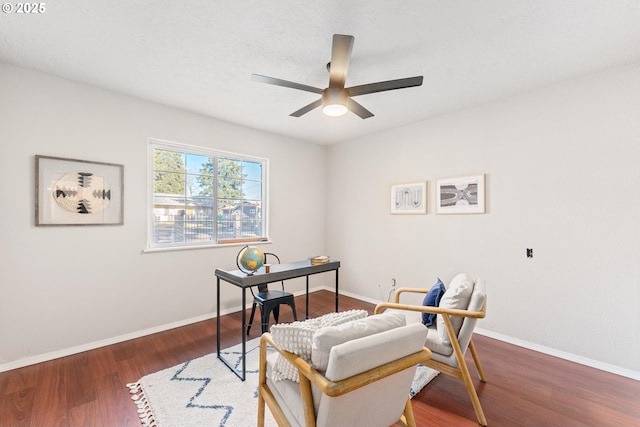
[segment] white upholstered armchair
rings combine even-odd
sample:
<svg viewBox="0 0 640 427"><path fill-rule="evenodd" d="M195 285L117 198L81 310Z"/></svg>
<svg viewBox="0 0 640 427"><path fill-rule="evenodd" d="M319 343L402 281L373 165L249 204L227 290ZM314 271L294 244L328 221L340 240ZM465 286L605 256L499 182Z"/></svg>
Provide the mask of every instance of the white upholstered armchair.
<svg viewBox="0 0 640 427"><path fill-rule="evenodd" d="M439 306L432 306L405 304L400 303L401 295L416 293L427 294L431 289L409 288L399 288L396 292L394 303L381 303L375 308L375 313L381 313L388 309L399 310L415 313L437 313L437 320L435 324L425 328L428 332L424 345L432 351L432 358L422 364L446 374L453 376L464 381L467 390L476 414L479 424L486 426L487 422L464 356L468 347L471 353L481 381L486 383L486 378L475 347L472 340L472 335L478 319L486 317L486 288L484 279L473 280L465 274L461 274L452 279L441 300ZM412 316L408 315L408 323L412 323ZM414 318L416 322L420 322L419 316Z"/></svg>
<svg viewBox="0 0 640 427"><path fill-rule="evenodd" d="M416 426L408 393L418 364L430 359L431 352L423 346L428 331L421 325L400 326L381 332L363 336L362 332L369 329L372 322L378 322L390 316L378 315L350 322L337 327L328 328L314 337L313 351L319 353L319 359L325 359L326 367L313 368L312 364L297 355L282 349L274 340L270 333L263 334L261 340L258 409L258 426L264 426L265 403L280 426L371 427L379 426L386 427L399 421L408 426ZM273 380L277 357L282 357L297 369L300 383L287 379ZM348 340L352 331L363 337ZM267 345L277 350L268 354ZM346 342L338 343L346 338Z"/></svg>

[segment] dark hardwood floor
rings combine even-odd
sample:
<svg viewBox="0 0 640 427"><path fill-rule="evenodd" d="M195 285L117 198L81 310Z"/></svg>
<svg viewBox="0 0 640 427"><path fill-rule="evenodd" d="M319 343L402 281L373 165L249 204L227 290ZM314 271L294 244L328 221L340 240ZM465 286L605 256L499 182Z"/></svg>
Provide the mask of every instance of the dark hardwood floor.
<svg viewBox="0 0 640 427"><path fill-rule="evenodd" d="M126 384L137 380L142 376L215 351L216 321L210 320L160 333L0 374L0 426L140 426L135 406L131 400ZM640 382L569 362L488 338L476 335L474 339L488 380L485 384L476 381L479 397L490 426L640 426ZM478 426L463 382L440 374L412 400L419 426ZM240 342L241 317L238 312L223 317L221 324L221 339L223 348ZM322 291L310 295L311 317L332 311L334 301L332 292ZM341 296L339 310L366 309L371 313L374 305ZM288 309L283 308L281 322L293 321ZM260 327L252 328L252 337L258 337ZM296 307L304 307L304 298L298 298ZM471 375L478 378L470 359Z"/></svg>

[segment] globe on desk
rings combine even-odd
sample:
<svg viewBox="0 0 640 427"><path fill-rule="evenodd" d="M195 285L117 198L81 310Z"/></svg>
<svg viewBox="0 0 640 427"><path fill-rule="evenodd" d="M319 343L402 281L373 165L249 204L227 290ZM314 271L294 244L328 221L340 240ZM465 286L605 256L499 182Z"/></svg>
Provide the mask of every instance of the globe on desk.
<svg viewBox="0 0 640 427"><path fill-rule="evenodd" d="M264 265L264 255L263 251L259 248L254 246L244 246L239 252L237 256L237 265L240 270L249 275L251 275L261 267Z"/></svg>

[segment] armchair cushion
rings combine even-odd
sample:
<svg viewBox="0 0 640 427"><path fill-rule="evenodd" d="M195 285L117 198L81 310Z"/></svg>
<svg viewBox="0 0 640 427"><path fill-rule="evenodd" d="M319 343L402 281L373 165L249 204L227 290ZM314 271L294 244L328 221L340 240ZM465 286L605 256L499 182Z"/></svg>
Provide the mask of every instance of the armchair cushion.
<svg viewBox="0 0 640 427"><path fill-rule="evenodd" d="M338 381L385 364L412 353L420 351L423 347L427 334L426 328L418 324L414 324L397 329L376 333L356 339L347 341L332 348L329 365L325 374L326 378L332 381ZM408 396L408 388L404 397ZM370 319L380 316L370 316ZM415 372L414 368L411 377Z"/></svg>
<svg viewBox="0 0 640 427"><path fill-rule="evenodd" d="M424 345L432 351L432 359L436 359L439 354L446 357L450 356L453 352L453 348L450 342L448 343L444 343L435 326L427 328L428 334Z"/></svg>
<svg viewBox="0 0 640 427"><path fill-rule="evenodd" d="M287 421L293 426L305 426L304 408L312 405L315 413L317 426L391 425L396 422L402 407L406 405L410 385L416 369L415 365L409 367L384 378L374 378L368 382L365 377L357 380L361 385L350 391L337 391L350 386L346 384L330 389L339 394L325 394L320 386L311 378L312 401L308 402L302 396L301 391L303 386L290 380L273 381L273 375L278 354L275 352L266 356L266 373L264 380ZM338 381L366 371L370 369L383 368L400 358L421 350L425 339L427 328L419 323L408 326L402 326L341 343L332 348L325 380ZM354 320L349 325L360 324L361 320ZM397 319L397 313L385 320ZM375 315L362 320L383 316ZM259 385L260 394L263 386Z"/></svg>
<svg viewBox="0 0 640 427"><path fill-rule="evenodd" d="M282 348L301 357L310 364L311 360L312 340L314 335L319 329L330 326L337 325L366 317L369 313L365 310L350 310L342 312L331 313L315 318L302 321L298 321L290 323L276 324L271 327L270 331L275 342ZM280 356L275 364L273 376L274 381L289 379L293 381L299 382L298 372L296 368Z"/></svg>
<svg viewBox="0 0 640 427"><path fill-rule="evenodd" d="M473 291L474 282L472 278L466 274L462 273L454 277L445 292L440 301L440 307L443 308L464 310L468 308L470 298ZM443 316L437 316L437 330L444 344L450 344L450 340L446 328ZM450 316L456 336L462 325L464 318L459 316Z"/></svg>
<svg viewBox="0 0 640 427"><path fill-rule="evenodd" d="M312 342L311 364L317 370L324 373L328 366L331 350L333 347L352 340L387 331L398 327L405 326L406 322L405 317L402 313L396 312L386 312L379 315L364 318L352 321L335 326L327 327L317 331L314 336Z"/></svg>
<svg viewBox="0 0 640 427"><path fill-rule="evenodd" d="M446 290L444 285L440 279L438 278L436 283L434 284L426 295L423 301L423 306L439 306L440 301ZM434 313L422 313L422 323L426 326L431 326L434 322L437 315Z"/></svg>
<svg viewBox="0 0 640 427"><path fill-rule="evenodd" d="M338 397L321 396L320 402L316 415L317 426L387 426L395 424L407 400L411 382L416 372L416 365L395 374ZM427 328L420 324L413 324L345 342L332 348L329 364L325 375L328 380L339 381L387 364L407 355L422 350Z"/></svg>

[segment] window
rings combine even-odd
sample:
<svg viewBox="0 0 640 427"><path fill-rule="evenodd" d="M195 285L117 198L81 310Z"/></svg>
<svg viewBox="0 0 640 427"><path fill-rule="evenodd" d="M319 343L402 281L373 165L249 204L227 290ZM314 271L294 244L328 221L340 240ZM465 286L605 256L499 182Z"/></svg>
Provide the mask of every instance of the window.
<svg viewBox="0 0 640 427"><path fill-rule="evenodd" d="M149 247L153 248L193 246L267 240L266 233L266 184L267 160L243 155L150 140L150 155L153 162L151 169L151 224L149 228Z"/></svg>

